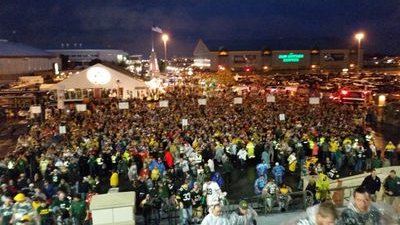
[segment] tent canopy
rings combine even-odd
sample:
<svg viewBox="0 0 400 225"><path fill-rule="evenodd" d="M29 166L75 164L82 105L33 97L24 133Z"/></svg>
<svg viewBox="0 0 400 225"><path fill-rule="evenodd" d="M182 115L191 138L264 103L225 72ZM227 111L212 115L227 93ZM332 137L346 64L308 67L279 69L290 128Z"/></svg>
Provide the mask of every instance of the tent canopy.
<svg viewBox="0 0 400 225"><path fill-rule="evenodd" d="M147 88L145 82L137 78L132 77L128 75L115 70L102 64L98 63L76 74L70 75L72 76L60 82L55 85L55 89L74 89L97 88L113 89L120 88L124 88L124 90L132 90L143 89ZM93 79L100 78L101 80L101 76L110 76L105 78L109 81L107 82L98 81L100 82L93 81Z"/></svg>

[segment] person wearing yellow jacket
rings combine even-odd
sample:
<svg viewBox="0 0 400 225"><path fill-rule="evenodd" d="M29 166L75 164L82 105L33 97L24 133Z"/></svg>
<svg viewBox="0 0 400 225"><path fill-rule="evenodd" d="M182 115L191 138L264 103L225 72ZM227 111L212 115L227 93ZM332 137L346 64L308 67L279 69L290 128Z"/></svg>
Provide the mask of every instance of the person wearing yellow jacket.
<svg viewBox="0 0 400 225"><path fill-rule="evenodd" d="M295 172L296 170L297 163L297 159L295 154L294 152L290 154L287 160L289 164L289 171L291 172Z"/></svg>
<svg viewBox="0 0 400 225"><path fill-rule="evenodd" d="M389 160L391 165L394 165L395 152L396 146L391 142L393 141L389 141L385 147L385 154L384 152L385 158L387 158Z"/></svg>
<svg viewBox="0 0 400 225"><path fill-rule="evenodd" d="M347 137L342 141L344 142L341 144L345 145L349 145L347 144L351 145L352 143L351 139L348 137Z"/></svg>
<svg viewBox="0 0 400 225"><path fill-rule="evenodd" d="M334 160L335 160L336 153L339 148L339 144L337 140L334 139L336 138L331 138L329 142L329 150L331 154L331 159Z"/></svg>
<svg viewBox="0 0 400 225"><path fill-rule="evenodd" d="M113 170L110 178L110 186L114 188L117 187L118 187L119 183L119 179L118 174L115 170Z"/></svg>
<svg viewBox="0 0 400 225"><path fill-rule="evenodd" d="M246 149L248 154L248 158L250 159L255 158L255 146L253 142L251 141L249 141L246 146Z"/></svg>
<svg viewBox="0 0 400 225"><path fill-rule="evenodd" d="M150 178L151 176L151 180L156 181L160 178L160 171L158 167L154 167L151 171Z"/></svg>
<svg viewBox="0 0 400 225"><path fill-rule="evenodd" d="M316 182L316 190L317 188L316 195L316 199L321 202L330 199L329 185L329 181L328 176L321 172L320 174L319 172L319 176Z"/></svg>

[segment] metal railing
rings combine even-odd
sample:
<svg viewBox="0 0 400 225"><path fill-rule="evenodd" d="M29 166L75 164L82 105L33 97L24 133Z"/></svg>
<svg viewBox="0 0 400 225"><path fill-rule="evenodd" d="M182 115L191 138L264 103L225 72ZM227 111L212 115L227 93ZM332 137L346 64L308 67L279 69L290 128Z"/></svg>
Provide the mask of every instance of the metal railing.
<svg viewBox="0 0 400 225"><path fill-rule="evenodd" d="M303 210L310 206L314 205L314 195L309 191L298 191L286 194L290 199L288 206L288 211ZM279 195L277 195L274 204L272 212L268 212L268 208L266 202L266 198L259 196L246 197L241 200L246 200L250 206L255 210L261 215L278 213L280 212L279 199ZM174 206L165 205L162 210L161 216L161 220L166 223L171 224L179 224L179 219L180 211ZM234 200L224 199L222 208L223 214L227 215L238 209L239 202L240 200ZM205 216L207 210L204 210L205 214L203 215Z"/></svg>
<svg viewBox="0 0 400 225"><path fill-rule="evenodd" d="M310 190L291 192L287 194L290 198L286 212L304 210L309 207L313 205L318 203L313 193ZM271 215L281 213L281 206L279 203L279 195L277 195L273 206L271 211L268 210L268 206L266 203L266 198L261 196L256 196L248 197L241 199L241 200L245 200L248 202L249 206L256 210L259 215ZM335 203L339 207L345 206L348 201L350 201L354 191L358 186L342 186L344 187L333 188L328 191L330 197ZM174 206L166 205L162 210L161 217L162 223L169 224L177 224L180 222L179 219L180 211ZM225 198L222 208L223 214L228 215L238 209L239 204L240 200L231 200ZM204 215L205 217L207 210L204 210L205 214Z"/></svg>

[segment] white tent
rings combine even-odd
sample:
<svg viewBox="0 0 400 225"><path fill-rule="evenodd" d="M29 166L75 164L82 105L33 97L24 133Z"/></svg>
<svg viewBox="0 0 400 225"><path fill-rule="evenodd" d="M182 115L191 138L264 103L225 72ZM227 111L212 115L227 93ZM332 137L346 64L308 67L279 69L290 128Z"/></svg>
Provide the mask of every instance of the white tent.
<svg viewBox="0 0 400 225"><path fill-rule="evenodd" d="M94 89L98 88L122 90L122 98L135 97L139 97L143 92L147 93L147 87L144 81L140 79L132 77L102 64L99 63L88 68L70 76L70 77L54 85L51 89L63 90L76 89Z"/></svg>

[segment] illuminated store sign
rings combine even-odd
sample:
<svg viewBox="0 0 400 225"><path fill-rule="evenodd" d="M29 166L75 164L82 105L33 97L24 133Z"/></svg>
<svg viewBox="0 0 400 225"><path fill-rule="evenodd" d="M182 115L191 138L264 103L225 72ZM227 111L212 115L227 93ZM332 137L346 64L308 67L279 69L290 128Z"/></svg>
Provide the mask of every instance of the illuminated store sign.
<svg viewBox="0 0 400 225"><path fill-rule="evenodd" d="M300 61L300 60L304 58L304 54L300 54L290 53L288 54L282 54L278 55L278 58L283 61L282 62L286 63L290 63L294 62L296 63Z"/></svg>

